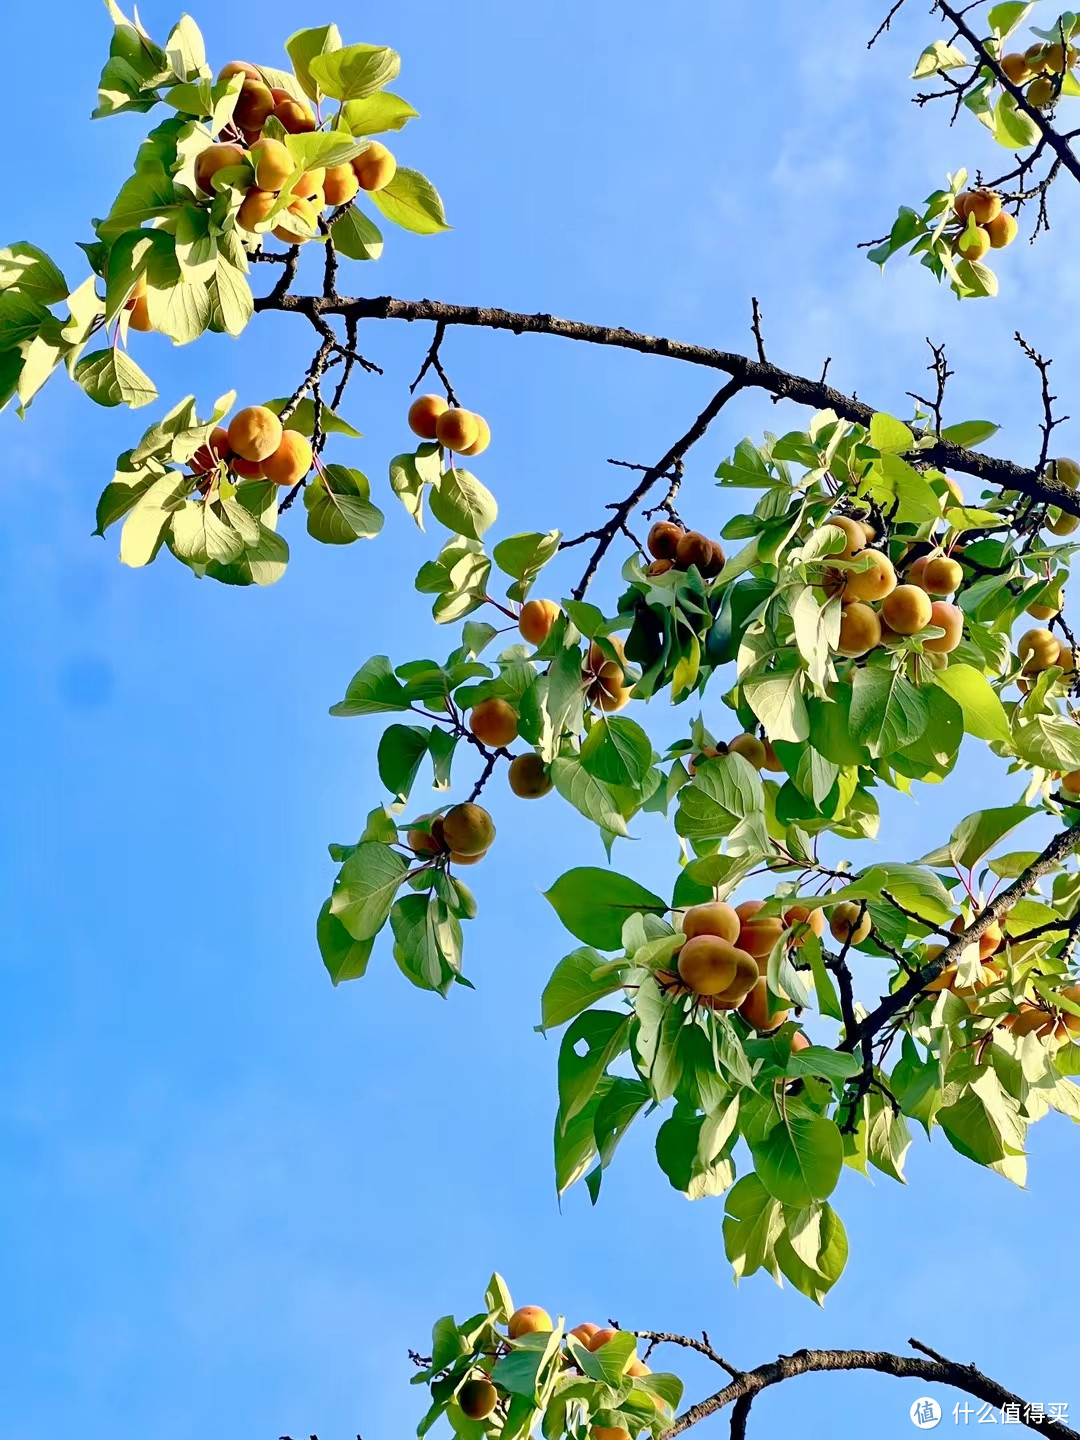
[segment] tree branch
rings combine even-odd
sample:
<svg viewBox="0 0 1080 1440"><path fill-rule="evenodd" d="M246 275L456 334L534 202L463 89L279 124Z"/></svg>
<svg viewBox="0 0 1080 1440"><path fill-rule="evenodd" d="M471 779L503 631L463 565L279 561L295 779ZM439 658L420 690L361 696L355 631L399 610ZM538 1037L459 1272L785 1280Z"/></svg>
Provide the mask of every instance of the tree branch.
<svg viewBox="0 0 1080 1440"><path fill-rule="evenodd" d="M739 382L739 387L762 389L774 397L816 409L832 409L841 417L868 427L875 408L826 384L740 354L628 330L563 319L544 313L532 314L429 300L409 301L391 297L341 298L279 294L275 291L256 300L255 310L278 310L306 315L313 323L322 315L339 314L352 319L393 319L439 323L559 337L585 343L627 349L723 371ZM1026 494L1040 502L1053 504L1080 515L1080 498L1059 481L1013 463L922 434L919 439L932 442L907 454L910 462L971 475L988 484Z"/></svg>
<svg viewBox="0 0 1080 1440"><path fill-rule="evenodd" d="M719 1391L685 1411L668 1428L661 1440L669 1440L731 1404L737 1407L732 1423L732 1436L745 1436L745 1423L750 1403L762 1390L786 1380L810 1373L868 1371L905 1379L918 1379L960 1390L998 1409L1006 1405L1019 1407L1019 1415L1029 1414L1027 1402L974 1367L936 1356L914 1340L910 1344L931 1357L897 1355L887 1352L855 1350L801 1350L742 1374ZM1059 1440L1080 1440L1079 1433L1056 1419L1023 1420L1019 1422Z"/></svg>

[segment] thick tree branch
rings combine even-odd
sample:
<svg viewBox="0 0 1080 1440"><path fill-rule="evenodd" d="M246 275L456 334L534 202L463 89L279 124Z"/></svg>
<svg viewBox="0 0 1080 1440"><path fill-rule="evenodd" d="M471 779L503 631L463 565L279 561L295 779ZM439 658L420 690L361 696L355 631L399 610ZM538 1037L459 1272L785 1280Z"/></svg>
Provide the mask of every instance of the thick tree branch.
<svg viewBox="0 0 1080 1440"><path fill-rule="evenodd" d="M1036 883L1038 879L1056 869L1061 861L1080 846L1080 822L1057 835L1015 881L998 895L965 930L951 939L942 952L920 969L897 990L888 996L841 1041L838 1049L851 1051L865 1038L874 1035L890 1020L918 999L928 984L950 965L957 963L965 948L980 937L994 921L1001 919Z"/></svg>
<svg viewBox="0 0 1080 1440"><path fill-rule="evenodd" d="M564 319L543 313L532 314L429 300L409 301L391 297L341 298L273 293L256 300L256 309L305 314L313 323L324 315L337 314L357 320L369 318L428 322L559 337L591 344L629 349L725 372L742 387L761 389L778 399L787 399L815 409L833 409L840 417L868 426L875 408L818 380L814 380L740 354L617 328ZM974 476L988 484L1024 494L1080 515L1080 499L1062 483L1018 464L926 436L927 444L907 454L908 461Z"/></svg>
<svg viewBox="0 0 1080 1440"><path fill-rule="evenodd" d="M1027 1402L972 1366L935 1356L902 1356L887 1352L856 1350L801 1350L741 1374L721 1390L683 1412L666 1431L662 1440L669 1440L730 1405L737 1406L731 1429L734 1436L744 1436L750 1402L763 1390L785 1380L812 1373L861 1371L866 1370L903 1379L915 1379L956 1388L998 1409L1007 1405L1017 1407L1021 1423L1059 1440L1080 1440L1079 1433L1057 1420L1022 1418L1029 1414ZM911 1340L912 1346L927 1353L927 1348Z"/></svg>

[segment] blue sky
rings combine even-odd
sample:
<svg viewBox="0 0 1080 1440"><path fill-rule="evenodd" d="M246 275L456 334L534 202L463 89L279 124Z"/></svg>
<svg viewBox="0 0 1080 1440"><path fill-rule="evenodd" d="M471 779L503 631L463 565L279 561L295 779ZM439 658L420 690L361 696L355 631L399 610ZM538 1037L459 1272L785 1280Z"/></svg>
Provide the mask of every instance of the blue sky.
<svg viewBox="0 0 1080 1440"><path fill-rule="evenodd" d="M466 938L474 991L444 1002L411 990L382 950L365 981L333 991L314 948L313 920L333 874L325 843L353 839L380 792L373 762L379 722L330 720L325 711L366 656L445 653L410 576L434 548L389 497L385 461L405 445L406 390L430 338L429 329L370 324L361 345L387 372L356 384L344 412L366 435L345 458L368 472L389 520L380 541L334 552L296 536L289 574L267 593L202 585L167 559L137 574L118 566L115 539L90 539L94 499L146 417L99 409L56 381L21 424L10 410L0 421L0 595L7 620L0 658L0 988L0 1407L4 1440L248 1437L410 1434L420 1410L406 1355L444 1311L469 1312L496 1266L518 1296L569 1316L691 1331L705 1327L737 1363L750 1365L804 1344L902 1348L909 1334L981 1366L1032 1399L1074 1401L1064 1333L1073 1311L1054 1241L1078 1176L1074 1135L1056 1118L1033 1130L1028 1192L974 1168L938 1141L914 1145L907 1189L846 1174L838 1197L853 1256L825 1311L758 1276L735 1291L721 1243L721 1201L687 1204L655 1169L648 1126L625 1143L595 1211L581 1192L556 1207L549 1164L556 1042L532 1034L543 980L570 944L539 893L569 864L603 862L596 834L554 800L526 807L493 792L499 842L474 879L482 913ZM392 43L405 57L399 88L423 114L396 148L441 188L455 230L435 240L394 235L378 268L350 266L345 289L541 309L739 349L748 343L749 295L761 297L770 359L813 374L829 354L834 383L899 413L924 382L925 336L946 340L954 368L949 419L997 419L1009 454L1034 459L1037 389L1011 338L1015 328L1053 356L1057 393L1069 397L1077 369L1076 200L1059 186L1051 236L1002 259L1003 299L959 305L915 266L895 263L883 280L854 249L955 168L989 154L973 124L948 133L944 111L916 112L906 75L931 32L919 6L868 56L881 0L664 7L624 4L373 3L335 13L347 39ZM621 486L604 459L656 460L700 409L714 382L671 363L544 339L453 333L444 355L461 397L491 418L496 440L477 469L501 501L500 531L591 528ZM45 0L4 17L9 57L39 55L44 36L62 36L62 60L7 68L8 143L28 159L4 192L4 238L42 242L80 279L75 246L129 171L139 120L87 122L109 34L104 9L72 0ZM235 385L246 402L289 391L311 350L303 326L270 316L242 337L175 351L160 337L134 337L167 402L195 389L203 403ZM807 1378L759 1401L758 1433L907 1435L913 1388L881 1379ZM974 746L945 786L886 804L880 853L910 859L947 835L954 815L1019 793L991 756ZM796 424L798 412L751 394L730 407L690 460L682 513L714 532L728 513L710 474L741 435ZM300 14L277 0L200 12L214 65L236 56L275 63ZM646 823L615 854L620 868L664 889L675 875L671 834ZM150 0L143 21L161 38L175 14ZM1079 449L1076 424L1061 433L1064 453Z"/></svg>

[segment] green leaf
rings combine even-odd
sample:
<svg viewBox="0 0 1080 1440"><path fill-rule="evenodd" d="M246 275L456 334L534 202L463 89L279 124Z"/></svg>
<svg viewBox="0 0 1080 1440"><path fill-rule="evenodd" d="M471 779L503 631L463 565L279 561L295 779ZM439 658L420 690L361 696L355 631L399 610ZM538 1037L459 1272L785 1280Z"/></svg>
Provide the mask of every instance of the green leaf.
<svg viewBox="0 0 1080 1440"><path fill-rule="evenodd" d="M794 1116L774 1127L760 1144L752 1146L757 1173L768 1192L785 1205L804 1206L815 1200L825 1200L836 1187L843 1165L843 1143L839 1128L834 1121L821 1116Z"/></svg>
<svg viewBox="0 0 1080 1440"><path fill-rule="evenodd" d="M993 422L977 420L957 423L943 428L941 438L951 443L967 448L976 448L997 433L1000 427Z"/></svg>
<svg viewBox="0 0 1080 1440"><path fill-rule="evenodd" d="M234 336L241 333L254 314L254 298L246 277L223 257L219 256L216 267L217 294L223 326L226 332Z"/></svg>
<svg viewBox="0 0 1080 1440"><path fill-rule="evenodd" d="M330 465L311 478L303 491L308 531L320 543L340 545L351 543L360 538L372 538L381 531L384 521L383 513L369 501L370 487L367 478L357 470L338 465Z"/></svg>
<svg viewBox="0 0 1080 1440"><path fill-rule="evenodd" d="M856 672L853 684L850 716L852 735L856 741L865 744L873 757L888 756L917 740L923 732L929 720L929 706L924 695L909 682L901 671L890 671L876 667L861 667Z"/></svg>
<svg viewBox="0 0 1080 1440"><path fill-rule="evenodd" d="M1024 112L1019 111L1012 95L1006 92L1000 95L993 113L993 133L995 140L1005 148L1016 151L1037 144L1041 133L1040 128L1034 120Z"/></svg>
<svg viewBox="0 0 1080 1440"><path fill-rule="evenodd" d="M907 425L891 416L883 413L876 413L872 416L869 431L869 441L872 446L884 454L905 454L914 448L914 435Z"/></svg>
<svg viewBox="0 0 1080 1440"><path fill-rule="evenodd" d="M183 503L184 497L192 482L189 478L171 470L145 490L131 510L121 532L120 561L136 569L151 562L162 542L165 529L172 516Z"/></svg>
<svg viewBox="0 0 1080 1440"><path fill-rule="evenodd" d="M354 676L347 688L345 698L329 710L331 715L346 717L409 709L405 687L396 679L388 657L376 656L368 660Z"/></svg>
<svg viewBox="0 0 1080 1440"><path fill-rule="evenodd" d="M613 951L622 948L622 926L635 913L665 914L668 908L666 902L633 880L616 872L592 867L582 867L565 872L545 894L566 929L578 939L601 950Z"/></svg>
<svg viewBox="0 0 1080 1440"><path fill-rule="evenodd" d="M551 775L557 792L588 819L612 834L625 837L628 833L625 821L612 794L604 783L593 777L577 757L556 757L551 763Z"/></svg>
<svg viewBox="0 0 1080 1440"><path fill-rule="evenodd" d="M763 829L764 793L759 774L753 766L737 753L718 757L701 766L692 782L679 790L679 803L674 824L677 833L689 839L707 841L730 836L741 822L757 817L763 820L756 834L762 843L757 848L768 849L768 841Z"/></svg>
<svg viewBox="0 0 1080 1440"><path fill-rule="evenodd" d="M402 972L418 988L446 994L460 972L462 947L461 923L441 899L413 893L397 900L389 913L394 937L394 958Z"/></svg>
<svg viewBox="0 0 1080 1440"><path fill-rule="evenodd" d="M59 303L68 297L68 286L63 274L44 251L27 242L17 242L8 247L0 248L0 292L13 290L39 306L48 306Z"/></svg>
<svg viewBox="0 0 1080 1440"><path fill-rule="evenodd" d="M737 1280L755 1273L758 1269L766 1268L775 1274L774 1244L782 1229L783 1217L780 1203L770 1195L756 1174L748 1174L738 1181L726 1197L723 1230L726 1254L731 1262Z"/></svg>
<svg viewBox="0 0 1080 1440"><path fill-rule="evenodd" d="M993 5L987 15L987 23L992 34L1000 40L1004 40L1024 20L1034 7L1030 0L1003 0L1003 3Z"/></svg>
<svg viewBox="0 0 1080 1440"><path fill-rule="evenodd" d="M429 732L423 727L394 724L388 727L381 738L377 753L379 775L385 787L403 804L407 799L419 769L422 760L429 750Z"/></svg>
<svg viewBox="0 0 1080 1440"><path fill-rule="evenodd" d="M561 1124L565 1126L591 1099L608 1064L629 1047L630 1016L615 1011L589 1010L578 1016L566 1031L561 1043L558 1065L559 1114Z"/></svg>
<svg viewBox="0 0 1080 1440"><path fill-rule="evenodd" d="M390 131L400 131L411 118L417 118L418 113L407 101L389 91L381 91L363 99L351 100L344 106L344 120L351 133L356 136L380 134Z"/></svg>
<svg viewBox="0 0 1080 1440"><path fill-rule="evenodd" d="M955 828L947 845L923 858L923 863L949 866L954 865L970 871L999 841L1033 815L1040 812L1026 806L1019 805L974 812L962 820Z"/></svg>
<svg viewBox="0 0 1080 1440"><path fill-rule="evenodd" d="M311 437L314 431L314 403L310 398L304 398L296 406L283 427ZM354 439L362 438L362 434L326 404L321 408L320 423L323 434L341 434ZM279 413L289 401L283 398L276 398L265 402L266 407L275 413Z"/></svg>
<svg viewBox="0 0 1080 1440"><path fill-rule="evenodd" d="M984 674L970 666L962 664L951 664L947 668L933 672L933 681L956 701L963 714L965 729L977 738L1009 744L1011 737L1008 720L1000 700Z"/></svg>
<svg viewBox="0 0 1080 1440"><path fill-rule="evenodd" d="M806 740L809 734L809 719L803 691L804 670L797 667L787 667L743 676L742 685L747 703L773 740L800 743Z"/></svg>
<svg viewBox="0 0 1080 1440"><path fill-rule="evenodd" d="M611 969L609 963L592 947L582 947L564 957L557 965L543 992L541 1000L541 1030L556 1028L565 1023L600 999L619 990L624 982L618 969Z"/></svg>
<svg viewBox="0 0 1080 1440"><path fill-rule="evenodd" d="M393 179L383 190L372 192L370 198L386 217L406 230L422 235L435 234L450 228L447 224L442 200L434 186L421 173L406 167L399 167Z"/></svg>
<svg viewBox="0 0 1080 1440"><path fill-rule="evenodd" d="M561 536L557 529L545 533L533 532L514 535L499 542L492 551L494 562L503 572L518 580L533 576L556 554Z"/></svg>
<svg viewBox="0 0 1080 1440"><path fill-rule="evenodd" d="M337 25L329 25L296 31L286 42L285 47L297 79L304 93L315 103L318 99L318 88L311 74L310 63L316 57L330 51L338 50L341 46L341 37Z"/></svg>
<svg viewBox="0 0 1080 1440"><path fill-rule="evenodd" d="M868 1140L868 1156L870 1163L883 1173L900 1182L904 1182L903 1169L905 1157L911 1143L911 1136L903 1115L894 1113L892 1106L882 1095L873 1090L869 1097Z"/></svg>
<svg viewBox="0 0 1080 1440"><path fill-rule="evenodd" d="M331 901L327 900L320 911L317 924L317 938L321 956L334 986L344 981L361 977L365 974L374 943L374 937L361 941L354 940L342 923L331 911Z"/></svg>
<svg viewBox="0 0 1080 1440"><path fill-rule="evenodd" d="M634 721L618 716L598 718L585 740L580 751L581 763L590 774L609 784L639 789L651 767L653 754L652 743L645 731Z"/></svg>
<svg viewBox="0 0 1080 1440"><path fill-rule="evenodd" d="M330 904L332 912L354 939L363 940L374 937L386 922L394 896L408 868L406 861L389 845L365 841L359 845L345 861L335 881Z"/></svg>
<svg viewBox="0 0 1080 1440"><path fill-rule="evenodd" d="M74 378L92 400L105 407L113 407L124 404L132 408L139 408L158 398L158 392L152 382L126 352L115 346L85 355L75 367Z"/></svg>
<svg viewBox="0 0 1080 1440"><path fill-rule="evenodd" d="M860 1072L860 1062L846 1052L832 1050L823 1046L812 1045L801 1051L791 1051L785 1061L784 1074L789 1077L815 1076L832 1080L847 1080Z"/></svg>
<svg viewBox="0 0 1080 1440"><path fill-rule="evenodd" d="M322 93L340 101L362 99L380 90L397 76L400 70L400 56L389 47L357 44L323 53L312 54L308 60L308 74Z"/></svg>
<svg viewBox="0 0 1080 1440"><path fill-rule="evenodd" d="M384 243L382 233L370 218L353 203L335 219L330 232L334 248L345 257L357 260L378 260L383 253Z"/></svg>
<svg viewBox="0 0 1080 1440"><path fill-rule="evenodd" d="M432 486L429 497L429 503L432 514L449 529L470 539L479 540L495 521L498 511L495 499L476 477L466 470L454 468L444 472L438 483Z"/></svg>

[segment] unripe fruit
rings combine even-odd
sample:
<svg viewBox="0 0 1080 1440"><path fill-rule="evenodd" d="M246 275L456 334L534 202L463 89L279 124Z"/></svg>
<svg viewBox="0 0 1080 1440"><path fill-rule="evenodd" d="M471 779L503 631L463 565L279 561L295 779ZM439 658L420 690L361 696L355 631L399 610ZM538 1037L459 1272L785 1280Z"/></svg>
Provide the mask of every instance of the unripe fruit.
<svg viewBox="0 0 1080 1440"><path fill-rule="evenodd" d="M970 262L977 262L990 250L990 237L986 230L978 225L973 231L967 230L958 237L956 243L956 250L962 257Z"/></svg>
<svg viewBox="0 0 1080 1440"><path fill-rule="evenodd" d="M1076 491L1080 483L1080 464L1073 460L1065 457L1060 457L1050 462L1045 473L1048 478L1055 478L1071 490Z"/></svg>
<svg viewBox="0 0 1080 1440"><path fill-rule="evenodd" d="M551 1317L543 1308L533 1305L527 1305L518 1308L509 1318L508 1331L510 1339L517 1339L527 1334L541 1332L550 1332L553 1328Z"/></svg>
<svg viewBox="0 0 1080 1440"><path fill-rule="evenodd" d="M878 615L867 605L857 601L843 605L837 650L839 654L849 657L857 657L865 654L881 642L881 625Z"/></svg>
<svg viewBox="0 0 1080 1440"><path fill-rule="evenodd" d="M487 855L487 849L476 854L466 855L452 850L449 854L449 859L452 864L470 866L480 863Z"/></svg>
<svg viewBox="0 0 1080 1440"><path fill-rule="evenodd" d="M789 1012L783 1007L772 1009L773 1002L768 990L767 982L763 979L759 979L750 991L746 998L738 1008L740 1014L755 1030L765 1032L774 1030L787 1021Z"/></svg>
<svg viewBox="0 0 1080 1440"><path fill-rule="evenodd" d="M684 984L696 994L708 996L720 994L729 987L737 973L737 949L733 943L711 934L701 934L686 941L679 953L677 965L679 975Z"/></svg>
<svg viewBox="0 0 1080 1440"><path fill-rule="evenodd" d="M469 729L481 742L494 748L504 747L512 742L518 735L518 717L512 706L504 699L492 697L479 702L472 710L469 717Z"/></svg>
<svg viewBox="0 0 1080 1440"><path fill-rule="evenodd" d="M466 802L452 807L442 819L442 832L447 848L461 856L477 856L489 849L495 837L495 828L490 815L486 810L472 802Z"/></svg>
<svg viewBox="0 0 1080 1440"><path fill-rule="evenodd" d="M737 735L727 746L728 753L739 754L758 770L764 768L766 757L765 747L762 741L755 736L745 733Z"/></svg>
<svg viewBox="0 0 1080 1440"><path fill-rule="evenodd" d="M315 115L304 103L292 98L279 101L271 112L287 132L293 134L314 132L316 126Z"/></svg>
<svg viewBox="0 0 1080 1440"><path fill-rule="evenodd" d="M1041 620L1046 620L1054 618L1059 612L1058 607L1052 605L1036 602L1027 607L1026 612L1034 618Z"/></svg>
<svg viewBox="0 0 1080 1440"><path fill-rule="evenodd" d="M957 214L964 220L974 218L976 226L981 227L1001 214L1002 204L1001 197L996 192L985 189L961 192L957 198L956 207Z"/></svg>
<svg viewBox="0 0 1080 1440"><path fill-rule="evenodd" d="M247 153L241 146L231 143L218 143L209 145L197 155L195 162L194 173L197 186L207 194L213 194L212 177L224 168L245 164L247 160Z"/></svg>
<svg viewBox="0 0 1080 1440"><path fill-rule="evenodd" d="M989 239L992 248L1004 248L1011 244L1018 234L1018 222L1014 216L1006 212L1002 212L984 227Z"/></svg>
<svg viewBox="0 0 1080 1440"><path fill-rule="evenodd" d="M218 72L217 81L220 83L228 80L237 74L242 74L248 79L262 83L262 75L257 67L247 62L233 61L228 63Z"/></svg>
<svg viewBox="0 0 1080 1440"><path fill-rule="evenodd" d="M274 108L274 100L269 88L261 79L247 78L244 83L234 105L233 118L239 128L246 131L260 131Z"/></svg>
<svg viewBox="0 0 1080 1440"><path fill-rule="evenodd" d="M1032 77L1032 71L1024 55L1014 51L1002 57L1000 62L1001 68L1011 82L1016 85L1022 84Z"/></svg>
<svg viewBox="0 0 1080 1440"><path fill-rule="evenodd" d="M865 530L861 523L850 517L843 515L831 515L826 523L843 531L845 538L845 546L842 551L833 553L833 558L847 558L866 547L867 539Z"/></svg>
<svg viewBox="0 0 1080 1440"><path fill-rule="evenodd" d="M1049 630L1042 628L1028 630L1020 639L1017 646L1017 653L1022 665L1023 673L1027 675L1036 674L1056 663L1060 650L1060 642Z"/></svg>
<svg viewBox="0 0 1080 1440"><path fill-rule="evenodd" d="M741 925L740 918L733 907L723 902L710 902L689 908L683 918L683 933L689 939L702 935L710 935L723 939L733 946L738 941Z"/></svg>
<svg viewBox="0 0 1080 1440"><path fill-rule="evenodd" d="M650 554L658 560L675 560L679 542L684 532L681 527L671 521L657 521L649 530L646 543Z"/></svg>
<svg viewBox="0 0 1080 1440"><path fill-rule="evenodd" d="M1055 83L1048 75L1038 75L1030 84L1027 91L1027 98L1030 104L1037 108L1045 108L1053 104L1057 97L1057 87Z"/></svg>
<svg viewBox="0 0 1080 1440"><path fill-rule="evenodd" d="M512 793L521 798L540 798L549 793L554 786L547 767L540 756L533 751L516 756L511 762L508 772L508 780Z"/></svg>
<svg viewBox="0 0 1080 1440"><path fill-rule="evenodd" d="M997 921L993 921L977 940L970 943L978 943L980 960L987 960L1000 947L1002 940L1002 931ZM962 916L957 915L950 926L950 931L955 934L962 934L967 927L967 923Z"/></svg>
<svg viewBox="0 0 1080 1440"><path fill-rule="evenodd" d="M460 451L461 455L468 457L476 456L487 450L491 440L491 431L487 421L481 415L473 414L478 427L478 437L472 445Z"/></svg>
<svg viewBox="0 0 1080 1440"><path fill-rule="evenodd" d="M860 944L869 934L873 923L868 910L854 902L841 902L834 907L830 915L829 926L833 938L840 943Z"/></svg>
<svg viewBox="0 0 1080 1440"><path fill-rule="evenodd" d="M1063 536L1073 533L1080 524L1080 517L1069 512L1062 510L1057 519L1049 523L1046 528L1053 534L1057 536Z"/></svg>
<svg viewBox="0 0 1080 1440"><path fill-rule="evenodd" d="M284 211L279 213L273 235L284 242L290 244L304 243L313 237L318 229L318 213L314 206L306 199L298 197L292 200Z"/></svg>
<svg viewBox="0 0 1080 1440"><path fill-rule="evenodd" d="M284 430L281 441L274 453L262 462L265 477L273 483L283 486L295 486L309 473L313 463L313 452L311 443L306 436L294 430Z"/></svg>
<svg viewBox="0 0 1080 1440"><path fill-rule="evenodd" d="M923 629L929 623L932 613L932 603L926 590L914 585L903 584L899 586L888 595L882 603L881 617L897 635L912 635ZM926 572L928 588L931 567L927 565Z"/></svg>
<svg viewBox="0 0 1080 1440"><path fill-rule="evenodd" d="M518 617L518 628L523 638L531 645L538 646L545 642L560 612L560 607L552 600L535 599L526 602L522 607Z"/></svg>
<svg viewBox="0 0 1080 1440"><path fill-rule="evenodd" d="M449 410L448 401L437 395L424 395L419 397L411 404L408 414L408 423L411 430L423 440L432 441L436 439L438 419Z"/></svg>
<svg viewBox="0 0 1080 1440"><path fill-rule="evenodd" d="M326 170L324 184L324 193L327 205L336 207L346 204L355 197L359 189L359 182L351 164L346 164L330 167Z"/></svg>
<svg viewBox="0 0 1080 1440"><path fill-rule="evenodd" d="M925 651L944 655L954 650L961 641L963 633L963 613L956 605L946 601L934 601L931 608L930 625L945 630L944 636L925 638L922 643Z"/></svg>
<svg viewBox="0 0 1080 1440"><path fill-rule="evenodd" d="M1055 663L1067 672L1062 678L1063 682L1067 681L1076 668L1075 658L1072 648L1062 643L1059 650L1059 654Z"/></svg>
<svg viewBox="0 0 1080 1440"><path fill-rule="evenodd" d="M498 1397L496 1387L487 1379L469 1379L462 1385L457 1397L460 1408L467 1418L476 1421L484 1419L494 1411Z"/></svg>
<svg viewBox="0 0 1080 1440"><path fill-rule="evenodd" d="M243 459L255 462L263 462L277 450L282 441L283 430L279 417L265 406L255 405L241 410L233 418L228 428L228 437L231 450Z"/></svg>
<svg viewBox="0 0 1080 1440"><path fill-rule="evenodd" d="M676 563L679 568L685 570L695 566L702 574L710 565L713 557L712 542L698 531L688 531L680 536L676 549Z"/></svg>
<svg viewBox="0 0 1080 1440"><path fill-rule="evenodd" d="M256 185L262 190L275 192L280 190L296 167L291 155L283 142L270 138L262 138L251 149L250 158L255 170Z"/></svg>
<svg viewBox="0 0 1080 1440"><path fill-rule="evenodd" d="M860 572L854 571L847 573L843 595L844 601L855 601L870 602L882 600L896 587L897 581L895 570L888 556L879 551L868 550L863 553L870 557L872 563L868 569Z"/></svg>
<svg viewBox="0 0 1080 1440"><path fill-rule="evenodd" d="M922 586L929 594L942 596L954 593L963 582L963 567L958 561L944 556L937 556L928 559L923 571Z"/></svg>
<svg viewBox="0 0 1080 1440"><path fill-rule="evenodd" d="M237 222L240 227L249 231L255 231L257 226L267 220L277 200L277 195L270 191L255 188L249 191L245 196L237 212Z"/></svg>
<svg viewBox="0 0 1080 1440"><path fill-rule="evenodd" d="M590 1340L586 1342L587 1347L591 1352L595 1352L610 1341L619 1333L616 1329L609 1327L594 1328Z"/></svg>
<svg viewBox="0 0 1080 1440"><path fill-rule="evenodd" d="M445 410L438 418L436 424L436 439L446 448L455 452L460 452L470 447L478 440L480 432L477 418L472 412L458 407Z"/></svg>
<svg viewBox="0 0 1080 1440"><path fill-rule="evenodd" d="M224 427L216 426L208 439L194 454L191 461L191 467L197 474L205 474L214 470L220 461L228 458L230 451L228 432Z"/></svg>
<svg viewBox="0 0 1080 1440"><path fill-rule="evenodd" d="M360 188L368 192L375 192L384 189L393 179L397 169L397 162L392 153L380 142L372 141L368 148L351 162L359 183Z"/></svg>
<svg viewBox="0 0 1080 1440"><path fill-rule="evenodd" d="M826 927L826 919L823 909L816 907L811 908L801 905L796 905L789 908L783 916L785 926L804 925L808 927L808 931L820 938L824 935ZM792 942L796 949L804 943L807 932L805 931Z"/></svg>

